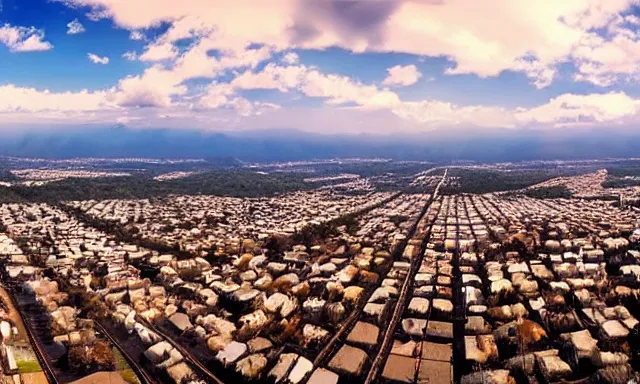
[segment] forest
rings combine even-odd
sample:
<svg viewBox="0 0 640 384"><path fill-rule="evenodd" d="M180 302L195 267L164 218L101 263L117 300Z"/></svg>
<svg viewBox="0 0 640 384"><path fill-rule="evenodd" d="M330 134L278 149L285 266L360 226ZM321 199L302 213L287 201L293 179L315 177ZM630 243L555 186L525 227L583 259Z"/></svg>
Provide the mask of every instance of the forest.
<svg viewBox="0 0 640 384"><path fill-rule="evenodd" d="M268 166L251 169L241 168L226 168L211 169L183 178L158 182L152 178L158 171L139 172L131 176L87 179L71 178L53 182L40 186L26 186L18 184L10 187L0 185L0 203L31 201L54 202L62 201L85 200L159 198L175 194L206 194L247 198L252 197L266 197L301 190L310 190L322 186L343 183L344 180L327 180L315 182L304 182L308 178L316 178L344 173L357 174L364 178L368 178L377 191L403 191L409 193L430 193L424 186L415 186L411 184L416 174L438 165L419 162L382 161L373 162L351 162L305 165L286 167L286 171ZM518 168L509 170L496 168L459 168L454 166L449 168L450 181L442 186L441 194L470 193L484 193L519 190L556 177L574 174L580 170L570 167L548 167ZM640 165L626 163L618 166L611 166L605 187L623 187L640 185ZM568 191L543 189L530 194L544 198L569 196ZM11 172L0 172L0 180L16 181ZM440 176L445 172L443 167L431 173ZM344 193L360 193L345 190Z"/></svg>
<svg viewBox="0 0 640 384"><path fill-rule="evenodd" d="M623 165L619 166L607 168L608 174L606 179L602 186L605 188L626 188L640 185L640 166L634 165Z"/></svg>
<svg viewBox="0 0 640 384"><path fill-rule="evenodd" d="M473 169L455 168L450 168L448 176L456 179L451 183L442 186L441 193L445 194L468 193L487 193L501 191L517 190L534 185L558 176L558 171L537 170L505 171Z"/></svg>
<svg viewBox="0 0 640 384"><path fill-rule="evenodd" d="M534 198L542 199L571 198L573 193L565 186L563 185L561 186L540 187L526 190L525 193L526 196Z"/></svg>
<svg viewBox="0 0 640 384"><path fill-rule="evenodd" d="M608 176L606 180L601 184L605 188L624 188L636 186L640 185L640 178L624 178L614 177Z"/></svg>
<svg viewBox="0 0 640 384"><path fill-rule="evenodd" d="M286 173L263 174L247 171L217 171L198 174L180 179L165 181L156 181L149 177L139 176L89 179L71 178L35 187L30 187L18 185L0 190L0 199L5 202L26 200L37 201L69 201L74 200L133 199L159 197L175 194L211 194L224 196L251 197L269 196L304 189L310 189L315 185L302 181L306 175Z"/></svg>
<svg viewBox="0 0 640 384"><path fill-rule="evenodd" d="M32 186L16 185L9 187L0 186L0 203L28 201L41 201L48 202L82 200L134 199L160 197L176 194L206 194L239 197L266 197L301 190L310 190L321 186L341 183L345 180L305 182L305 178L315 178L343 173L352 173L365 177L376 176L372 182L377 190L400 190L408 187L413 174L423 171L427 165L423 163L413 162L367 162L363 163L329 164L320 166L287 168L286 172L273 169L257 168L252 170L237 168L218 169L197 173L187 177L173 180L159 181L152 179L158 171L138 172L131 176L102 178L72 178L51 182L41 186ZM4 174L0 172L0 180L17 181L9 171Z"/></svg>

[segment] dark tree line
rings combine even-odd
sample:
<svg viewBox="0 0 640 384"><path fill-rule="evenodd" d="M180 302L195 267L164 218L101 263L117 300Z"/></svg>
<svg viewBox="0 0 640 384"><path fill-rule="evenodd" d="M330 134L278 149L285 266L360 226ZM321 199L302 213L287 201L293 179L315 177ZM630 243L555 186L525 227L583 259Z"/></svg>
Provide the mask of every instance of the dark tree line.
<svg viewBox="0 0 640 384"><path fill-rule="evenodd" d="M534 198L544 199L565 198L572 198L572 192L565 186L551 186L549 187L541 187L537 188L529 189L523 193L527 196Z"/></svg>
<svg viewBox="0 0 640 384"><path fill-rule="evenodd" d="M118 222L109 221L100 219L86 213L80 209L62 204L57 204L57 207L78 220L98 230L114 236L115 240L119 242L132 244L139 247L157 251L161 253L172 254L181 259L192 258L194 255L188 252L181 250L178 245L171 246L167 244L155 241L139 236L137 228L128 228Z"/></svg>
<svg viewBox="0 0 640 384"><path fill-rule="evenodd" d="M502 171L471 169L451 168L449 171L448 177L457 178L453 183L442 185L441 193L445 194L468 193L474 193L478 194L521 189L557 177L559 173L543 170L521 171Z"/></svg>
<svg viewBox="0 0 640 384"><path fill-rule="evenodd" d="M141 175L126 177L118 177L87 179L81 178L71 178L35 187L17 185L7 188L0 188L0 202L41 201L58 201L153 198L164 197L174 194L187 194L192 195L205 194L240 197L256 197L271 196L292 191L310 189L318 185L303 182L308 175L295 173L281 173L263 174L242 170L233 170L202 173L179 179L164 181L157 181L152 178Z"/></svg>

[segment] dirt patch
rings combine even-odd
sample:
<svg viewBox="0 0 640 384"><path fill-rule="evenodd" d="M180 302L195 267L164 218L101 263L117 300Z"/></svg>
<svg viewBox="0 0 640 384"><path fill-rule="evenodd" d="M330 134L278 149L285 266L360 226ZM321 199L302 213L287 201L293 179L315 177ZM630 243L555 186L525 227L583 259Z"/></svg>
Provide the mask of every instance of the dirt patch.
<svg viewBox="0 0 640 384"><path fill-rule="evenodd" d="M23 384L48 384L48 381L43 371L40 372L36 372L24 374L20 375Z"/></svg>

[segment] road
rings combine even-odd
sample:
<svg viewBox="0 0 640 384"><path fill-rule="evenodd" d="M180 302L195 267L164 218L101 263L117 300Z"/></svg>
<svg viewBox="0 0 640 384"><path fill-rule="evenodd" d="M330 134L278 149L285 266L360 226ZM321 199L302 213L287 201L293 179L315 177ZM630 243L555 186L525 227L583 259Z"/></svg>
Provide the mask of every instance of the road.
<svg viewBox="0 0 640 384"><path fill-rule="evenodd" d="M23 329L34 352L47 379L50 384L55 384L59 383L58 379L48 358L46 353L36 337L29 319L24 316L22 312L18 310L19 306L15 297L15 296L6 291L4 285L0 284L0 291L2 291L2 297L5 301L8 297L7 305L12 305L16 314L19 316L19 322L23 324Z"/></svg>
<svg viewBox="0 0 640 384"><path fill-rule="evenodd" d="M225 384L219 378L204 365L200 362L198 358L194 356L191 352L184 348L181 344L177 342L170 336L145 320L137 316L136 320L147 327L151 330L159 335L168 342L182 354L186 361L187 361L198 370L200 374L204 376L209 381L213 383L220 384Z"/></svg>
<svg viewBox="0 0 640 384"><path fill-rule="evenodd" d="M141 384L157 384L158 382L149 375L127 351L120 343L99 321L95 321L95 326L102 334L104 336L118 349L125 359L130 368L133 370Z"/></svg>
<svg viewBox="0 0 640 384"><path fill-rule="evenodd" d="M423 240L419 254L413 260L409 271L403 283L399 296L385 332L383 340L379 348L379 352L374 359L370 370L364 384L370 384L376 381L385 363L392 345L393 340L393 336L407 305L410 290L413 285L413 281L421 263L430 235L430 228ZM414 227L410 233L412 236L419 222L422 220L431 205L439 196L440 189L448 174L448 168L444 174L441 180L436 187L434 193L425 205Z"/></svg>

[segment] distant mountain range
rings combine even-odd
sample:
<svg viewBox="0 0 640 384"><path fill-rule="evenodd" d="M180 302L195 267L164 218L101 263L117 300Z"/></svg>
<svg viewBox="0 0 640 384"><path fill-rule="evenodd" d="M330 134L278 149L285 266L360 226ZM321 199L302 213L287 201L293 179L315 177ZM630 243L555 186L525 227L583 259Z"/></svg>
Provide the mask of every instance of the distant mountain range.
<svg viewBox="0 0 640 384"><path fill-rule="evenodd" d="M53 158L96 157L237 158L248 161L280 161L343 157L383 157L404 160L422 160L439 161L468 160L484 162L533 160L538 159L568 159L639 156L640 132L605 130L485 130L481 131L445 130L428 133L411 133L388 135L326 135L304 132L292 129L230 132L207 132L185 129L133 129L120 125L113 127L86 126L63 129L5 131L0 134L0 155Z"/></svg>

